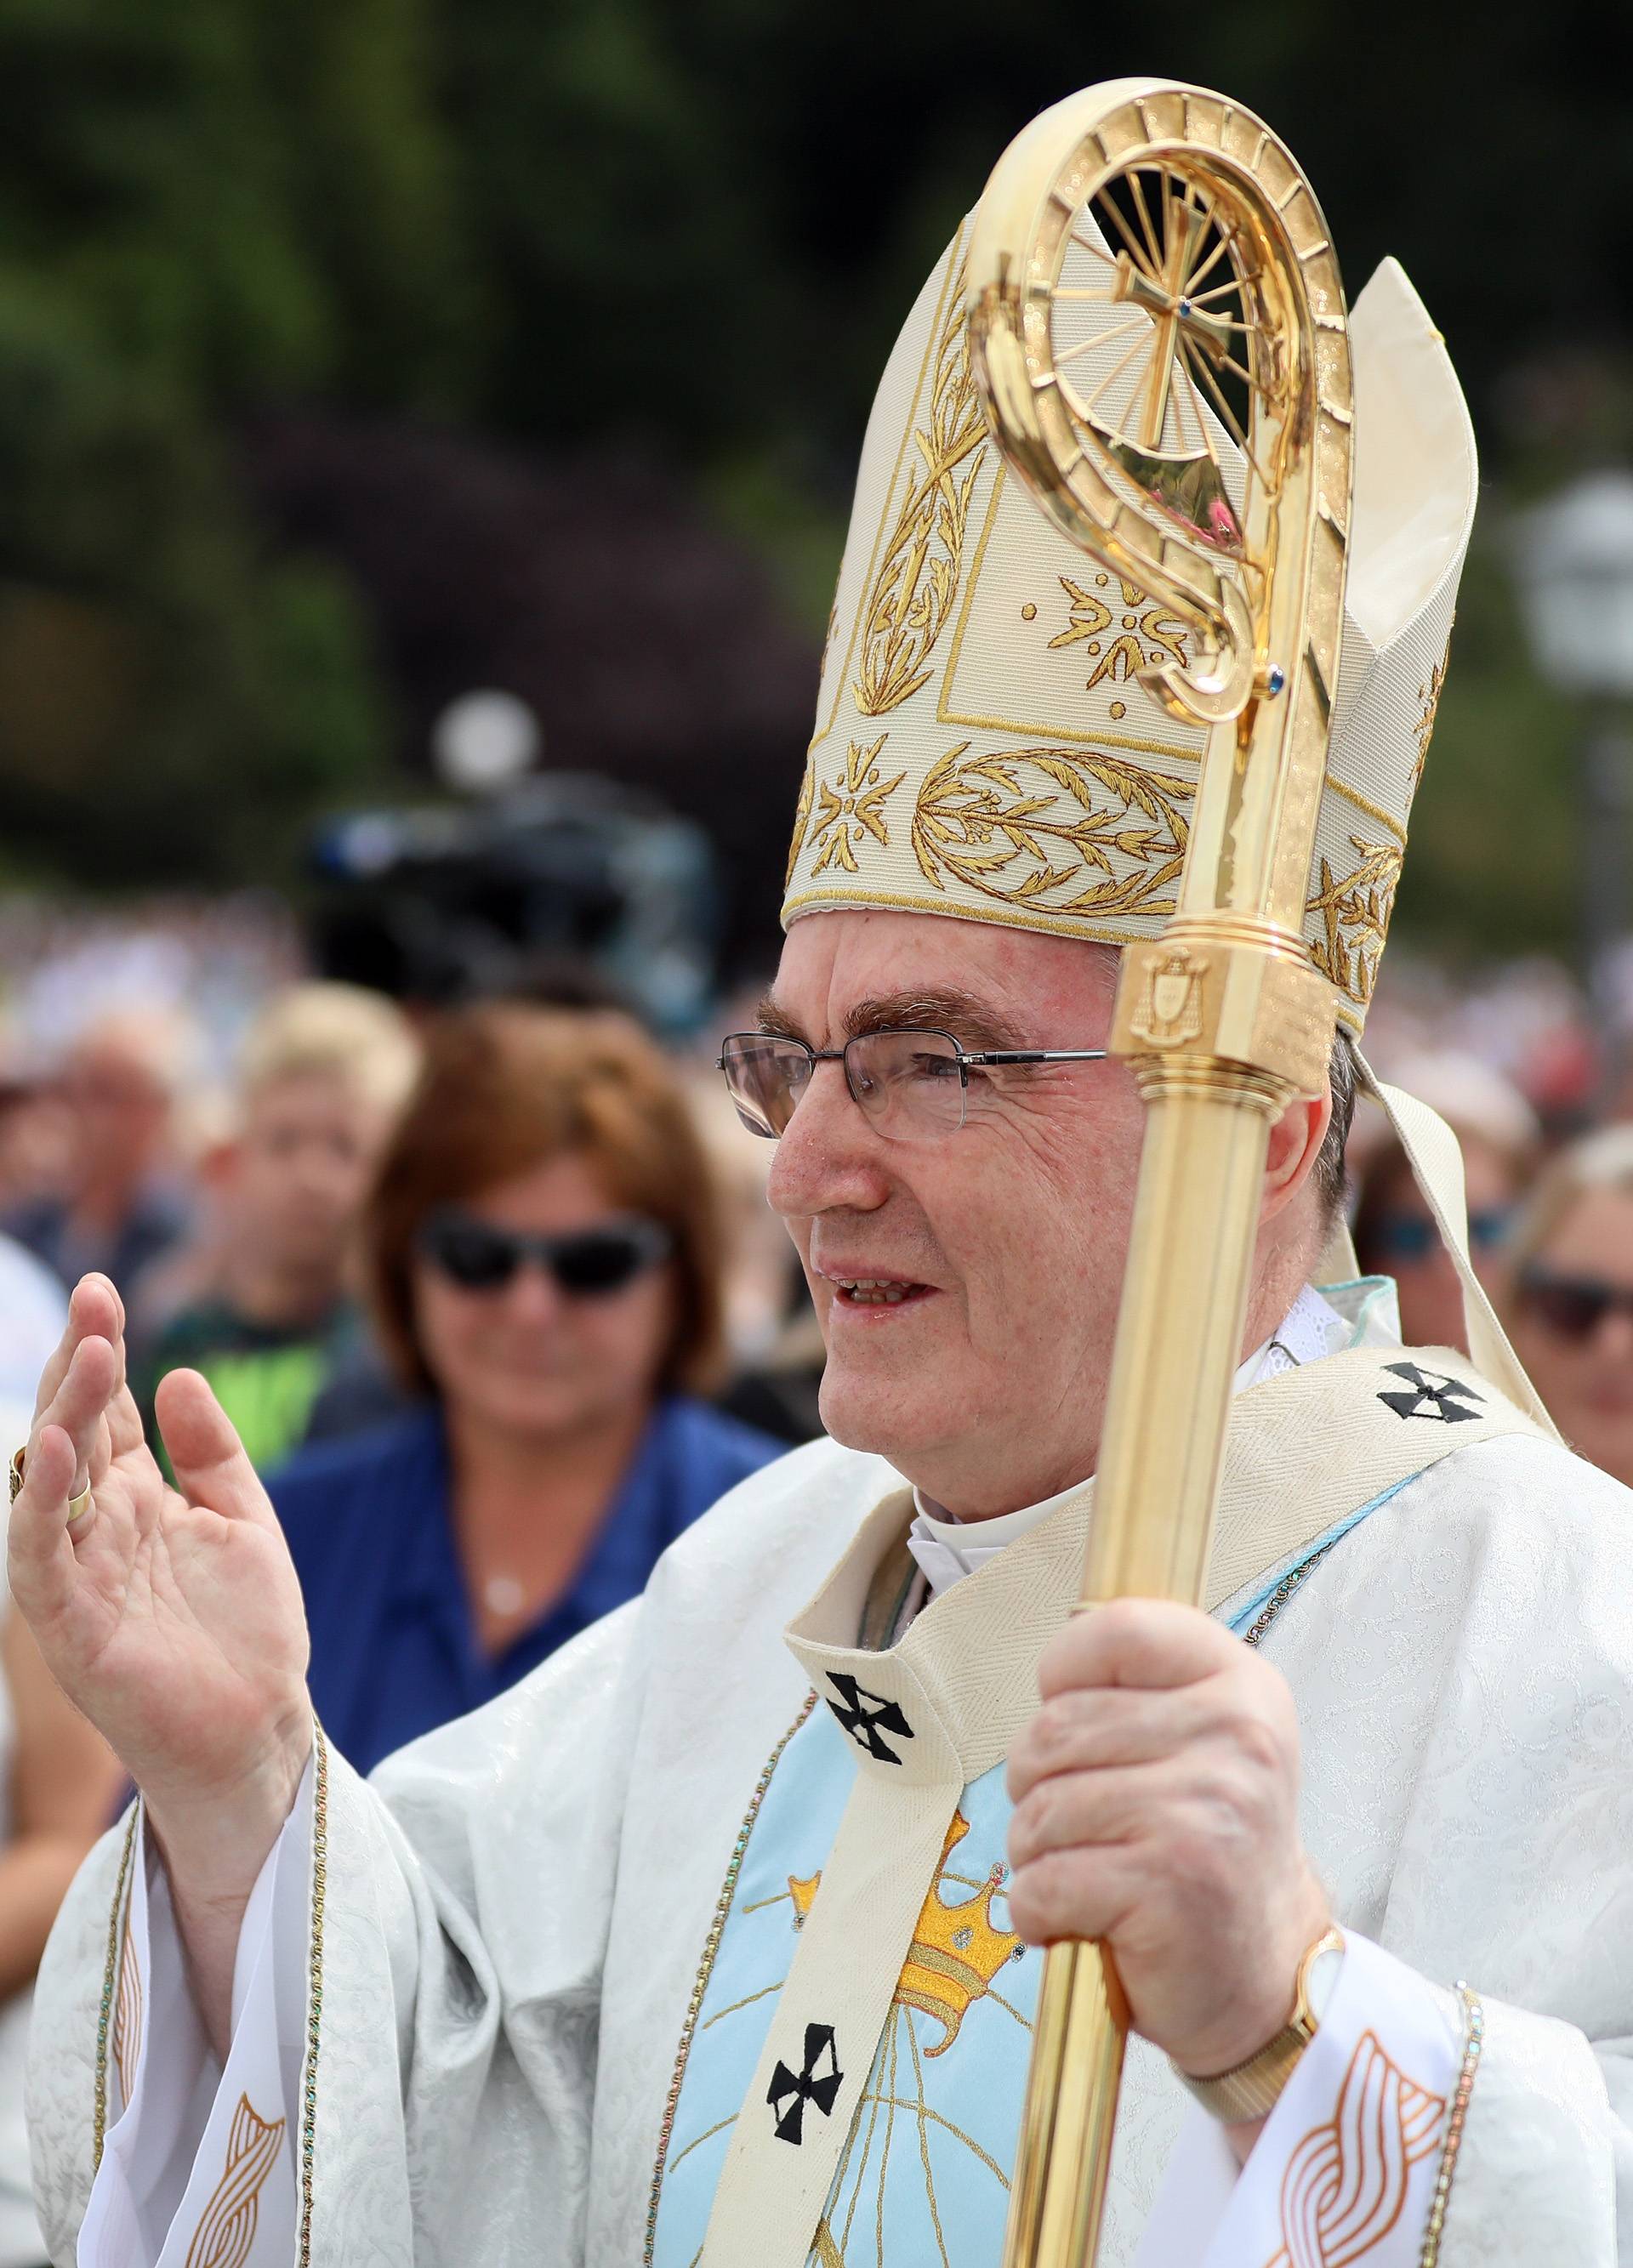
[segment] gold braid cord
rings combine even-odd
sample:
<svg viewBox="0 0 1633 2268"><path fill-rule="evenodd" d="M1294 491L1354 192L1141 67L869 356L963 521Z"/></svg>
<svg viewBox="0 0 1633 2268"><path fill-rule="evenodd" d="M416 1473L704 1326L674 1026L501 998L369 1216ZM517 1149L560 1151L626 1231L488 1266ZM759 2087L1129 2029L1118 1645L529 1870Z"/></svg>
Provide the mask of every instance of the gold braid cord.
<svg viewBox="0 0 1633 2268"><path fill-rule="evenodd" d="M1293 1100L1325 1092L1336 1002L1301 938L1341 633L1351 478L1351 379L1343 292L1321 212L1299 166L1262 122L1216 93L1164 82L1129 79L1088 90L1039 116L1001 158L979 209L967 260L972 364L1000 448L1038 504L1102 569L1162 608L1177 633L1139 674L1154 698L1209 729L1171 919L1160 939L1126 950L1112 1046L1131 1060L1148 1113L1138 1200L1119 1321L1083 1602L1128 1594L1196 1602L1207 1561L1232 1373L1239 1351L1268 1127ZM1113 1972L1096 1947L1069 1944L1046 1958L1007 2244L1008 2268L1083 2268L1097 2251L1127 2018Z"/></svg>

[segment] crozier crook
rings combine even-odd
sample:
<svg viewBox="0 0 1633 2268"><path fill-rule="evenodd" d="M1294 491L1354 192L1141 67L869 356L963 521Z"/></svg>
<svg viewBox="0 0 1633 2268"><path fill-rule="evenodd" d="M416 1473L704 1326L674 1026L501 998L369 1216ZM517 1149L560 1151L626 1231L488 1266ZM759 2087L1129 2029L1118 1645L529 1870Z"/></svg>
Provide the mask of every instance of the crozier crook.
<svg viewBox="0 0 1633 2268"><path fill-rule="evenodd" d="M1257 118L1219 95L1164 81L1127 79L1085 91L1038 118L999 160L976 217L967 270L972 364L1002 453L1040 507L1134 601L1156 600L1184 625L1191 652L1139 674L1166 711L1208 727L1174 917L1161 937L1126 946L1112 1047L1130 1060L1147 1111L1138 1200L1119 1314L1083 1604L1127 1594L1198 1602L1209 1546L1232 1372L1238 1359L1270 1124L1295 1099L1325 1091L1336 1003L1303 937L1342 627L1352 465L1350 364L1343 293L1326 226L1311 188L1288 151ZM1127 2020L1115 1976L1093 1945L1058 1945L1046 1960L1007 2240L1008 2268L1083 2268L1097 2249Z"/></svg>

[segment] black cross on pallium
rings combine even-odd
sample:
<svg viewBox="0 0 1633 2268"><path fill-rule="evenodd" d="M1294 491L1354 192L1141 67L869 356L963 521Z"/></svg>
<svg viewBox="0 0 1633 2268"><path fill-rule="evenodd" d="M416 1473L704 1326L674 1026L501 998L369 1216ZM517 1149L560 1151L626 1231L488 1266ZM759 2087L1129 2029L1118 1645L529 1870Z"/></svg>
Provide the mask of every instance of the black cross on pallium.
<svg viewBox="0 0 1633 2268"><path fill-rule="evenodd" d="M809 2022L804 2029L804 2067L797 2075L780 2058L772 2073L766 2099L776 2115L775 2136L797 2146L802 2143L804 2105L810 2102L825 2118L830 2116L844 2076L838 2066L833 2028L827 2025ZM819 2069L825 2057L827 2069Z"/></svg>
<svg viewBox="0 0 1633 2268"><path fill-rule="evenodd" d="M1445 1424L1477 1420L1484 1397L1465 1383L1445 1374L1427 1374L1414 1363L1405 1361L1384 1366L1386 1372L1407 1381L1411 1391L1382 1391L1377 1398L1403 1418L1419 1418Z"/></svg>
<svg viewBox="0 0 1633 2268"><path fill-rule="evenodd" d="M831 1708L842 1728L874 1758L898 1765L903 1760L881 1737L885 1731L911 1741L915 1735L897 1703L860 1687L857 1680L850 1674L829 1673L830 1682L840 1697L840 1702L830 1701Z"/></svg>

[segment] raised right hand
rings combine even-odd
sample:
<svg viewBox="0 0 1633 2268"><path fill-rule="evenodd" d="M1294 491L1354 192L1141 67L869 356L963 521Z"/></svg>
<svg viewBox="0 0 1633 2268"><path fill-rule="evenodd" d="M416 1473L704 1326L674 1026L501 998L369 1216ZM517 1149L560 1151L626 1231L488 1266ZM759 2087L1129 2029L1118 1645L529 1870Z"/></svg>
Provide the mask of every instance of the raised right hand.
<svg viewBox="0 0 1633 2268"><path fill-rule="evenodd" d="M311 1746L311 1713L305 1680L309 1648L299 1582L268 1497L206 1381L195 1372L172 1373L159 1388L159 1421L180 1487L167 1485L148 1446L125 1376L122 1305L107 1277L86 1276L73 1292L68 1328L44 1374L10 1530L10 1585L46 1661L67 1695L103 1734L142 1790L168 1852L183 1842L202 1856L225 1898L248 1888L292 1803ZM69 1529L68 1502L89 1480L93 1509Z"/></svg>

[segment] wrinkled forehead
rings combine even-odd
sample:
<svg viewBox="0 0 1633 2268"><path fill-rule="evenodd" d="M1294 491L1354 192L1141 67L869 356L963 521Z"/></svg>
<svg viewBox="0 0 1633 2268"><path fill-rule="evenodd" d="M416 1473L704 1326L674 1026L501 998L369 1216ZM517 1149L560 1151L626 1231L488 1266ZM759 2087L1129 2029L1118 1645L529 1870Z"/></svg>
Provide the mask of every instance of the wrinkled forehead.
<svg viewBox="0 0 1633 2268"><path fill-rule="evenodd" d="M774 984L767 997L767 1018L818 1043L881 1021L937 1024L997 1045L1049 1044L1064 1027L1091 1043L1109 1021L1121 952L1108 945L1023 931L972 920L891 910L841 909L809 915L789 926Z"/></svg>

